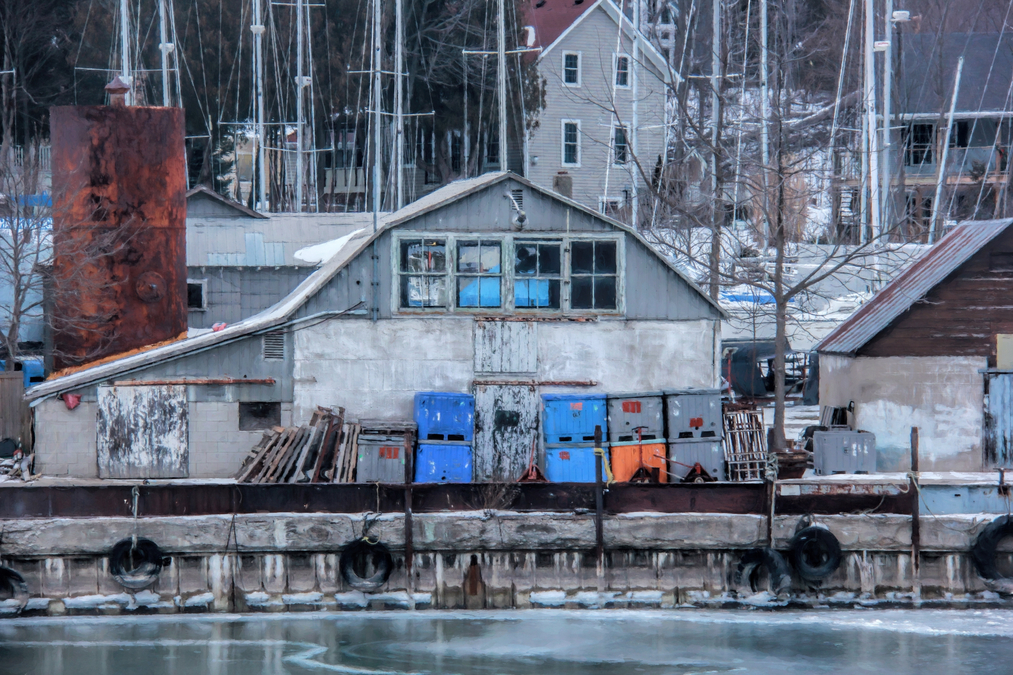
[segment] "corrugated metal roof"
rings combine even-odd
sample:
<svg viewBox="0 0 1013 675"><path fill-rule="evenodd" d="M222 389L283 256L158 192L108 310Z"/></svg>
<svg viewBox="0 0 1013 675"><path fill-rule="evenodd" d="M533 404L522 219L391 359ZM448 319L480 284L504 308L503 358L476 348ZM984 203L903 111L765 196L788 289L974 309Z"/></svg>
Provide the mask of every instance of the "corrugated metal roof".
<svg viewBox="0 0 1013 675"><path fill-rule="evenodd" d="M897 276L864 305L819 343L816 350L823 353L854 354L989 242L1013 224L1013 219L982 221L968 221L959 224L906 270Z"/></svg>

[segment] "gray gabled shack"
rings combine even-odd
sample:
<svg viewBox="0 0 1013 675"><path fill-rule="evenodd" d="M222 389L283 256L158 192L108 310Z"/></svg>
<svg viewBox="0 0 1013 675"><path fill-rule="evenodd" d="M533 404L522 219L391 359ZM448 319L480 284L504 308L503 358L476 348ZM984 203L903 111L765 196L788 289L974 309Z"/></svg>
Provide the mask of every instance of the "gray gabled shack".
<svg viewBox="0 0 1013 675"><path fill-rule="evenodd" d="M134 462L131 475L231 476L267 424L304 423L316 405L344 406L347 418L410 420L416 391L474 392L477 398L476 479L513 479L526 462L533 439L540 438L540 393L604 392L716 386L719 380L719 339L723 311L634 231L583 206L509 173L493 173L451 184L380 220L380 228L359 230L334 243L335 254L282 301L258 315L226 328L70 373L32 388L25 396L35 405L38 466L43 473L82 476L120 475L108 463L116 444L109 431L111 420L135 443L118 461ZM162 424L172 441L165 442L148 422L153 399L170 400L177 417ZM525 423L498 435L490 421L507 401ZM72 411L57 397L64 393L82 394L81 405ZM150 467L177 467L154 475ZM158 453L177 453L170 462Z"/></svg>

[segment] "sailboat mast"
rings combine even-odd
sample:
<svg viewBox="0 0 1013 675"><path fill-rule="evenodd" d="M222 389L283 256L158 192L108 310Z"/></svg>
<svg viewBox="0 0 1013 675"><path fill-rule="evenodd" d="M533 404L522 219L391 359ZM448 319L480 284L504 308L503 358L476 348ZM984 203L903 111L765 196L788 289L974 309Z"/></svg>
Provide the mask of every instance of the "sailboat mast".
<svg viewBox="0 0 1013 675"><path fill-rule="evenodd" d="M303 0L295 0L296 12L296 58L297 64L296 71L296 112L297 118L296 141L297 145L296 152L295 212L302 212L304 183L304 107L303 97L304 85L304 14Z"/></svg>
<svg viewBox="0 0 1013 675"><path fill-rule="evenodd" d="M893 26L892 22L893 8L893 0L885 0L885 28L884 39L886 43L886 48L884 52L883 93L882 167L881 182L882 204L881 220L885 231L890 227L891 196L891 112L893 75L892 70Z"/></svg>
<svg viewBox="0 0 1013 675"><path fill-rule="evenodd" d="M130 85L130 90L125 97L125 105L129 106L134 104L132 73L130 53L129 28L129 15L128 0L120 0L120 23L121 33L120 37L121 59L121 79L126 83Z"/></svg>
<svg viewBox="0 0 1013 675"><path fill-rule="evenodd" d="M159 0L158 4L159 16L159 30L160 42L159 47L161 60L162 90L162 105L166 107L170 106L170 99L167 54L173 50L174 45L167 42L166 9L165 0Z"/></svg>
<svg viewBox="0 0 1013 675"><path fill-rule="evenodd" d="M498 67L497 78L499 106L499 143L498 147L499 153L500 171L508 170L507 155L506 90L505 27L505 19L504 0L497 0L498 14L497 37L497 57Z"/></svg>
<svg viewBox="0 0 1013 675"><path fill-rule="evenodd" d="M381 7L380 0L373 0L373 26L372 37L373 57L372 61L373 91L373 166L372 194L373 230L377 230L378 213L381 207L380 153L381 149L381 71L382 67L380 31L381 19Z"/></svg>
<svg viewBox="0 0 1013 675"><path fill-rule="evenodd" d="M638 82L640 54L640 46L641 8L643 0L634 0L633 13L633 26L634 30L631 60L631 88L632 100L631 107L630 142L632 150L633 169L632 174L631 214L632 218L631 225L639 230L639 173L636 168L635 163L638 154Z"/></svg>
<svg viewBox="0 0 1013 675"><path fill-rule="evenodd" d="M254 52L253 57L255 95L256 99L256 137L258 172L258 198L261 209L267 209L266 182L267 175L265 157L265 107L263 83L264 79L264 71L262 41L265 30L261 14L261 0L253 0L253 23L252 27Z"/></svg>
<svg viewBox="0 0 1013 675"><path fill-rule="evenodd" d="M868 160L869 172L867 184L869 192L869 217L871 229L870 236L875 239L880 233L880 216L881 210L878 129L876 114L876 98L874 45L875 39L875 0L866 0L865 11L865 58L864 81L867 136L868 140ZM864 222L863 224L862 242L866 242Z"/></svg>
<svg viewBox="0 0 1013 675"><path fill-rule="evenodd" d="M395 161L396 173L396 209L404 207L404 129L403 104L404 52L403 0L395 0L396 64L395 87L395 96L396 156Z"/></svg>
<svg viewBox="0 0 1013 675"><path fill-rule="evenodd" d="M770 162L769 151L769 121L770 115L768 71L768 0L761 0L760 7L760 38L761 42L760 55L761 111L761 184L763 192L763 229L764 251L769 247L770 230L769 223L769 202L768 175Z"/></svg>

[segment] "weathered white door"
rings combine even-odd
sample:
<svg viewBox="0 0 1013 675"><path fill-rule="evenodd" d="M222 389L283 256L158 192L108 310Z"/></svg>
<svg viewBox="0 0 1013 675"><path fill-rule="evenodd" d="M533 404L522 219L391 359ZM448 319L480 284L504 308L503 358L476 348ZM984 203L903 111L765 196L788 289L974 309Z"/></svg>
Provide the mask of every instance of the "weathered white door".
<svg viewBox="0 0 1013 675"><path fill-rule="evenodd" d="M187 388L183 386L114 386L98 388L97 448L99 478L179 478L188 476L188 421Z"/></svg>
<svg viewBox="0 0 1013 675"><path fill-rule="evenodd" d="M478 482L503 481L509 482L516 481L528 465L538 428L538 398L536 387L527 385L491 385L476 383L474 388L475 400L474 480Z"/></svg>
<svg viewBox="0 0 1013 675"><path fill-rule="evenodd" d="M985 468L1009 467L1013 460L1013 373L985 373L985 400L983 440Z"/></svg>

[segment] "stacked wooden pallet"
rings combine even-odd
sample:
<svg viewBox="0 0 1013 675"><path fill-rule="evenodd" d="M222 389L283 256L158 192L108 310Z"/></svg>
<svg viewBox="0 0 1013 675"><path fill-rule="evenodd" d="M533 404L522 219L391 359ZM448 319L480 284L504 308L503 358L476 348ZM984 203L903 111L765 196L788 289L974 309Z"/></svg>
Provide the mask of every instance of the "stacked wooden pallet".
<svg viewBox="0 0 1013 675"><path fill-rule="evenodd" d="M307 424L299 427L275 427L265 433L262 439L251 451L236 476L237 482L254 483L331 483L354 482L357 456L357 441L361 428L358 424L344 422L344 409L339 407L336 412L330 408L318 407Z"/></svg>
<svg viewBox="0 0 1013 675"><path fill-rule="evenodd" d="M724 438L723 442L725 458L728 468L728 479L734 481L742 481L763 480L767 462L765 430L761 411L755 410L741 410L725 411L723 418L724 428Z"/></svg>

